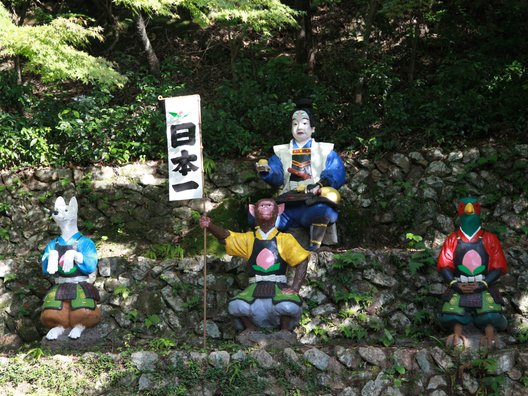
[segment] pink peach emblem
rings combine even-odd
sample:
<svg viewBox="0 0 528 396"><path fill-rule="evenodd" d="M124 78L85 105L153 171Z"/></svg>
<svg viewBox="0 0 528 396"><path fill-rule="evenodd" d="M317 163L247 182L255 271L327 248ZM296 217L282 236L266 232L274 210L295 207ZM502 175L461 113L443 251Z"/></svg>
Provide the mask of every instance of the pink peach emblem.
<svg viewBox="0 0 528 396"><path fill-rule="evenodd" d="M474 273L474 270L482 265L482 260L480 255L474 250L469 250L464 256L462 260L462 264L472 272L470 273Z"/></svg>
<svg viewBox="0 0 528 396"><path fill-rule="evenodd" d="M265 248L257 255L256 260L256 264L266 270L270 267L275 264L275 258L273 254L269 249Z"/></svg>

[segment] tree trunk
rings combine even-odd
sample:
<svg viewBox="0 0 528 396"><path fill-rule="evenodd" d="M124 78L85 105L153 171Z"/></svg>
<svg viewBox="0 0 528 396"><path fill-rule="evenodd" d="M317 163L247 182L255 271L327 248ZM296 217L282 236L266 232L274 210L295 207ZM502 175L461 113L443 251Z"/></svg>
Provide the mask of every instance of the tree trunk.
<svg viewBox="0 0 528 396"><path fill-rule="evenodd" d="M414 81L415 69L417 53L417 45L420 32L420 24L418 20L415 20L413 26L413 35L411 43L411 52L409 61L408 76L408 82L411 83Z"/></svg>
<svg viewBox="0 0 528 396"><path fill-rule="evenodd" d="M296 42L296 62L299 64L307 64L308 74L313 74L315 66L315 54L312 29L312 22L311 20L312 16L310 0L295 0L295 8L306 13L301 17L299 22L300 28L297 35Z"/></svg>
<svg viewBox="0 0 528 396"><path fill-rule="evenodd" d="M147 57L150 72L156 77L160 77L161 73L159 60L155 52L152 47L151 43L147 34L145 22L141 12L139 12L136 19L136 24L138 31L138 33L142 41Z"/></svg>
<svg viewBox="0 0 528 396"><path fill-rule="evenodd" d="M235 81L239 78L236 72L236 63L240 49L242 45L244 35L244 31L238 32L234 29L230 29L228 35L230 54L230 65L232 77L232 80Z"/></svg>
<svg viewBox="0 0 528 396"><path fill-rule="evenodd" d="M365 27L363 36L364 38L363 42L364 44L364 55L365 59L368 59L370 54L370 37L372 32L374 21L378 8L379 4L379 0L370 0L369 2L367 15L365 21ZM364 82L362 78L358 83L355 99L355 103L359 104L363 103L364 89Z"/></svg>
<svg viewBox="0 0 528 396"><path fill-rule="evenodd" d="M19 2L17 9L13 6L11 10L12 13L15 17L15 21L17 26L22 26L25 20L30 3L30 0ZM17 85L23 85L21 65L21 60L19 56L15 56L14 59L14 65L17 78Z"/></svg>

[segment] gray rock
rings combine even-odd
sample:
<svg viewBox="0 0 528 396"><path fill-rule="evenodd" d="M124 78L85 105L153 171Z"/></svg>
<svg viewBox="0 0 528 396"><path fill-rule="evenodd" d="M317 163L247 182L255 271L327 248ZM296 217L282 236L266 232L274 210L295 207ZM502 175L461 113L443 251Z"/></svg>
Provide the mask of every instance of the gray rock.
<svg viewBox="0 0 528 396"><path fill-rule="evenodd" d="M444 233L444 234L448 234L454 231L454 225L453 220L451 217L443 215L444 214L440 214L436 216L436 223L440 231Z"/></svg>
<svg viewBox="0 0 528 396"><path fill-rule="evenodd" d="M178 366L183 364L187 361L190 356L187 352L181 351L175 351L170 353L169 358L170 362L175 366ZM205 359L207 359L207 354L205 354Z"/></svg>
<svg viewBox="0 0 528 396"><path fill-rule="evenodd" d="M444 377L440 375L436 375L432 377L431 378L427 386L427 390L434 390L442 386L447 386L447 383Z"/></svg>
<svg viewBox="0 0 528 396"><path fill-rule="evenodd" d="M405 316L406 315L399 311L395 313L390 317L389 321L392 327L396 328L398 330L404 330L408 325L409 327L411 323L410 319Z"/></svg>
<svg viewBox="0 0 528 396"><path fill-rule="evenodd" d="M463 157L463 162L467 164L468 163L476 161L480 158L480 153L478 149L476 148L471 148L463 152L464 159Z"/></svg>
<svg viewBox="0 0 528 396"><path fill-rule="evenodd" d="M348 368L355 368L359 367L361 360L358 354L355 350L345 348L342 346L336 346L335 353L339 361L343 364Z"/></svg>
<svg viewBox="0 0 528 396"><path fill-rule="evenodd" d="M323 316L327 316L332 313L336 312L336 307L332 304L326 304L318 306L311 311L312 315L316 316L319 315Z"/></svg>
<svg viewBox="0 0 528 396"><path fill-rule="evenodd" d="M220 330L218 326L215 322L211 320L207 320L206 323L206 335L211 338L215 339L219 339L221 338L221 334ZM199 334L203 334L203 321L199 323L198 328L198 332Z"/></svg>
<svg viewBox="0 0 528 396"><path fill-rule="evenodd" d="M141 393L141 391L150 390L156 387L156 385L158 382L156 378L153 374L149 373L145 373L140 376L138 383L138 389Z"/></svg>
<svg viewBox="0 0 528 396"><path fill-rule="evenodd" d="M390 381L386 377L386 373L382 370L378 375L375 380L368 381L361 391L361 396L378 396L382 395L385 388L390 385Z"/></svg>
<svg viewBox="0 0 528 396"><path fill-rule="evenodd" d="M390 161L400 168L404 173L408 173L410 169L410 160L404 155L400 153L395 153L390 157Z"/></svg>
<svg viewBox="0 0 528 396"><path fill-rule="evenodd" d="M162 272L160 276L160 279L166 282L171 286L173 286L177 285L181 283L181 281L177 275L174 271L167 270L167 271Z"/></svg>
<svg viewBox="0 0 528 396"><path fill-rule="evenodd" d="M417 350L415 357L417 363L421 371L425 373L427 375L431 374L435 371L434 368L434 364L429 353L426 349L422 349L418 351Z"/></svg>
<svg viewBox="0 0 528 396"><path fill-rule="evenodd" d="M97 347L102 340L101 324L100 322L97 326L85 329L82 333L80 338L74 339L69 338L68 335L71 329L66 329L63 334L59 336L56 340L47 340L44 336L41 340L41 345L43 349L47 349L55 353L78 352L82 352L92 350Z"/></svg>
<svg viewBox="0 0 528 396"><path fill-rule="evenodd" d="M235 362L240 362L245 360L246 358L246 352L242 350L238 350L238 351L232 354L231 356L231 360Z"/></svg>
<svg viewBox="0 0 528 396"><path fill-rule="evenodd" d="M351 387L345 387L339 394L339 396L359 396L360 392L358 389Z"/></svg>
<svg viewBox="0 0 528 396"><path fill-rule="evenodd" d="M411 152L410 154L409 152L409 157L412 161L413 162L424 167L428 166L428 162L421 153L417 152Z"/></svg>
<svg viewBox="0 0 528 396"><path fill-rule="evenodd" d="M208 356L206 353L202 352L195 351L191 351L190 353L189 351L189 356L193 361L201 363L207 361Z"/></svg>
<svg viewBox="0 0 528 396"><path fill-rule="evenodd" d="M161 294L163 299L171 309L177 312L181 312L185 310L184 306L184 302L182 298L178 296L173 294L173 290L171 286L166 286L161 290Z"/></svg>
<svg viewBox="0 0 528 396"><path fill-rule="evenodd" d="M12 259L3 259L5 260L0 260L0 278L5 278L6 274L13 273L14 269L14 260Z"/></svg>
<svg viewBox="0 0 528 396"><path fill-rule="evenodd" d="M259 350L252 351L250 355L251 355L251 357L255 359L259 366L265 369L269 369L278 365L278 364L272 357L268 352L262 349L257 349Z"/></svg>
<svg viewBox="0 0 528 396"><path fill-rule="evenodd" d="M404 367L406 371L410 371L416 368L415 360L416 350L410 349L395 349L392 356L394 363Z"/></svg>
<svg viewBox="0 0 528 396"><path fill-rule="evenodd" d="M454 162L461 161L463 158L463 153L460 151L456 151L448 154L447 162Z"/></svg>
<svg viewBox="0 0 528 396"><path fill-rule="evenodd" d="M163 317L166 322L173 331L178 331L182 329L182 326L180 322L179 318L176 313L171 310L167 310L163 312Z"/></svg>
<svg viewBox="0 0 528 396"><path fill-rule="evenodd" d="M479 385L479 384L478 380L473 377L473 376L466 372L464 372L462 378L462 382L463 388L467 390L470 394L474 394L478 391Z"/></svg>
<svg viewBox="0 0 528 396"><path fill-rule="evenodd" d="M297 354L293 349L289 348L285 348L283 351L283 354L285 358L289 361L293 363L297 363L299 362L299 358Z"/></svg>
<svg viewBox="0 0 528 396"><path fill-rule="evenodd" d="M132 364L139 370L144 372L153 371L156 369L156 365L159 359L158 353L147 351L140 351L132 353L131 358Z"/></svg>
<svg viewBox="0 0 528 396"><path fill-rule="evenodd" d="M497 366L495 374L498 375L511 371L515 365L516 351L501 351L501 352L493 356L497 362Z"/></svg>
<svg viewBox="0 0 528 396"><path fill-rule="evenodd" d="M387 358L385 354L382 349L371 346L366 347L362 347L358 348L358 352L362 359L371 364L376 366L385 367Z"/></svg>
<svg viewBox="0 0 528 396"><path fill-rule="evenodd" d="M454 364L452 358L448 355L441 349L436 346L432 348L431 352L430 352L432 357L436 363L442 370L446 371L454 367Z"/></svg>
<svg viewBox="0 0 528 396"><path fill-rule="evenodd" d="M396 279L392 276L383 273L375 270L371 267L363 272L363 277L369 280L373 283L380 286L389 287L394 287L397 283Z"/></svg>
<svg viewBox="0 0 528 396"><path fill-rule="evenodd" d="M303 354L304 358L318 369L324 372L328 367L330 359L330 356L316 348L311 348Z"/></svg>
<svg viewBox="0 0 528 396"><path fill-rule="evenodd" d="M447 176L451 174L451 170L444 162L440 161L432 161L426 169L426 174L429 175L434 176L443 177Z"/></svg>
<svg viewBox="0 0 528 396"><path fill-rule="evenodd" d="M208 359L209 364L216 368L224 368L228 366L230 361L230 356L228 352L226 351L214 351L209 354Z"/></svg>

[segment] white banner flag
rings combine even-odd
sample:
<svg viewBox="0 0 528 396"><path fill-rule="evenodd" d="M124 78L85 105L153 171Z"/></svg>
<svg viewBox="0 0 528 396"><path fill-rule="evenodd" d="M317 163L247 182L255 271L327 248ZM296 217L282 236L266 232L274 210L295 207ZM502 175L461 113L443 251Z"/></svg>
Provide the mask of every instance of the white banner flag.
<svg viewBox="0 0 528 396"><path fill-rule="evenodd" d="M190 96L174 97L165 99L168 151L169 181L169 201L179 200L198 199L203 197L203 162L202 158L200 96L195 94Z"/></svg>

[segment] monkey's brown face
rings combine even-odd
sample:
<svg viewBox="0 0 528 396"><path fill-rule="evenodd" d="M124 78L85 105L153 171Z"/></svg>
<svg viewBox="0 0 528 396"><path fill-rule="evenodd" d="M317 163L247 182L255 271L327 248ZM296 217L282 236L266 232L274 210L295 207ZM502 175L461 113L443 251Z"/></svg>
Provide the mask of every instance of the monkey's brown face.
<svg viewBox="0 0 528 396"><path fill-rule="evenodd" d="M259 200L256 205L256 216L258 220L268 221L274 219L277 215L277 206L275 202L271 200Z"/></svg>

